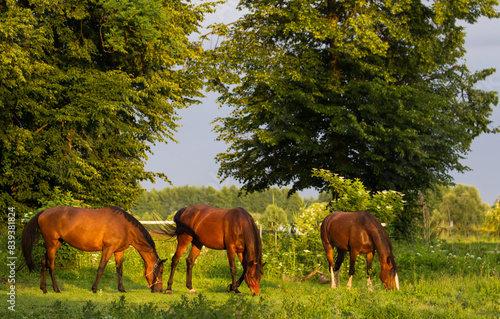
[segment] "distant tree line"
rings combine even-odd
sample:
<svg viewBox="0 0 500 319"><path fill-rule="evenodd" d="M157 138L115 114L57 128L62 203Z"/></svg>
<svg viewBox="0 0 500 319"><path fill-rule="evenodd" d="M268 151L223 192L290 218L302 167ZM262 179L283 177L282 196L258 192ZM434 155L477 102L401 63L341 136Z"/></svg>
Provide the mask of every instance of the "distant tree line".
<svg viewBox="0 0 500 319"><path fill-rule="evenodd" d="M165 220L171 220L176 212L182 207L198 204L204 204L227 209L237 207L242 207L249 211L255 219L268 229L277 229L283 226L297 223L301 214L314 203L329 203L329 210L355 210L359 208L339 206L340 197L333 198L330 194L323 192L316 197L303 198L297 193L288 196L290 189L286 188L281 189L274 187L262 192L256 192L248 194L242 193L241 188L234 186L224 186L221 190L210 186L186 186L170 187L159 190L153 189L149 191L144 190L137 200L131 212L140 220L154 220L158 218ZM433 190L429 190L422 194L421 209L423 216L417 218L417 224L423 226L424 237L429 239L444 235L456 235L467 236L475 234L482 229L500 235L500 197L493 207L483 202L476 187L460 184L454 187L441 186ZM386 221L376 208L368 208L381 219ZM418 226L413 225L413 230L420 234ZM378 206L387 208L387 203Z"/></svg>
<svg viewBox="0 0 500 319"><path fill-rule="evenodd" d="M499 215L497 211L498 202L491 206L483 201L476 187L468 185L459 184L454 187L439 186L432 190L428 190L422 197L424 214L424 227L428 228L428 236L437 235L457 235L468 236L474 234L480 229L488 231L498 231L499 229L497 220Z"/></svg>
<svg viewBox="0 0 500 319"><path fill-rule="evenodd" d="M299 213L304 207L314 202L330 200L326 194L320 194L318 198L303 198L297 193L288 196L289 188L280 189L275 187L262 192L255 192L251 194L242 194L241 189L235 186L225 186L219 189L209 186L186 186L177 187L168 187L161 190L152 189L151 191L144 191L137 200L132 212L137 217L141 220L153 220L156 213L161 219L166 219L172 216L178 210L182 207L199 204L205 204L217 207L228 209L236 207L243 207L248 211L258 220L266 218L266 209L268 214L275 213L277 208L285 214L286 218L282 216L281 220L285 219L287 223L292 223L295 215Z"/></svg>

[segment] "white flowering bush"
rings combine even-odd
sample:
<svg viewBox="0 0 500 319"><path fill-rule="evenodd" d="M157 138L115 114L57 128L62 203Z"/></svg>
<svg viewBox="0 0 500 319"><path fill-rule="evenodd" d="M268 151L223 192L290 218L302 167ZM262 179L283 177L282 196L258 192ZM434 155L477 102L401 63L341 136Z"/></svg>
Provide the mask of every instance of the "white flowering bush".
<svg viewBox="0 0 500 319"><path fill-rule="evenodd" d="M298 217L296 217L295 224L296 229L299 234L308 235L316 235L319 230L319 223L327 216L329 212L327 209L327 203L315 203L302 210Z"/></svg>
<svg viewBox="0 0 500 319"><path fill-rule="evenodd" d="M391 224L398 214L402 213L404 208L404 204L407 202L403 200L404 194L394 191L391 190L387 191L383 191L372 194L367 208L381 223Z"/></svg>
<svg viewBox="0 0 500 319"><path fill-rule="evenodd" d="M332 202L331 205L335 211L351 211L368 210L382 223L390 224L403 210L405 202L403 199L404 194L390 190L373 193L367 190L363 184L359 179L346 179L327 170L321 170L313 169L313 176L321 178L328 182L328 187L333 193L337 195Z"/></svg>

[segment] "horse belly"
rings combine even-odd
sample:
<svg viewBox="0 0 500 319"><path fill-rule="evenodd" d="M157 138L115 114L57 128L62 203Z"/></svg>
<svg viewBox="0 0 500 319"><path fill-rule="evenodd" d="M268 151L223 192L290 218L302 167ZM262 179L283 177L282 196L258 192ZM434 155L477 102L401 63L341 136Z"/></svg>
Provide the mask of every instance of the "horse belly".
<svg viewBox="0 0 500 319"><path fill-rule="evenodd" d="M334 227L337 225L331 225L328 230L327 235L328 240L330 244L331 245L338 249L345 250L349 250L349 233L347 232L343 232L341 228Z"/></svg>
<svg viewBox="0 0 500 319"><path fill-rule="evenodd" d="M221 250L225 249L224 237L222 229L220 225L209 223L205 223L195 230L195 232L199 237L201 243L208 248L217 250Z"/></svg>
<svg viewBox="0 0 500 319"><path fill-rule="evenodd" d="M76 237L69 233L61 237L62 240L66 242L71 246L80 250L85 251L103 251L103 246L102 236L95 236L92 234L88 234L88 236L83 236L79 233Z"/></svg>
<svg viewBox="0 0 500 319"><path fill-rule="evenodd" d="M63 241L80 250L87 251L102 251L105 244L103 238L113 238L117 239L116 234L111 234L109 229L105 226L108 221L104 220L98 220L97 222L88 216L74 215L69 214L63 215L56 212L47 214L42 214L39 219L39 226L45 241ZM116 232L115 228L112 232Z"/></svg>

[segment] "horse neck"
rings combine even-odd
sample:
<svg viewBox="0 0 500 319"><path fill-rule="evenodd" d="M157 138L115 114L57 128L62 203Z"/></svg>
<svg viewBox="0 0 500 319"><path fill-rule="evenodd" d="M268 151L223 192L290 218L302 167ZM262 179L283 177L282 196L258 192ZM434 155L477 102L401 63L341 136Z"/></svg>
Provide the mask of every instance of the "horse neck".
<svg viewBox="0 0 500 319"><path fill-rule="evenodd" d="M156 250L148 241L142 234L140 230L136 228L135 231L134 237L131 244L139 253L147 265L152 263L152 264L156 263L157 259L159 258Z"/></svg>
<svg viewBox="0 0 500 319"><path fill-rule="evenodd" d="M159 258L158 254L157 254L156 250L150 251L146 251L142 250L142 251L136 248L144 261L147 269L152 268L150 267L154 266Z"/></svg>
<svg viewBox="0 0 500 319"><path fill-rule="evenodd" d="M245 253L248 261L254 261L260 263L261 261L262 249L259 235L258 230L254 224L250 220L250 227L252 227L251 231L245 233L244 238L245 236L245 247L246 245Z"/></svg>
<svg viewBox="0 0 500 319"><path fill-rule="evenodd" d="M377 235L372 236L372 240L373 240L375 247L375 249L378 253L379 259L381 264L387 264L387 257L393 256L392 247L390 242L388 238L383 234L379 232Z"/></svg>

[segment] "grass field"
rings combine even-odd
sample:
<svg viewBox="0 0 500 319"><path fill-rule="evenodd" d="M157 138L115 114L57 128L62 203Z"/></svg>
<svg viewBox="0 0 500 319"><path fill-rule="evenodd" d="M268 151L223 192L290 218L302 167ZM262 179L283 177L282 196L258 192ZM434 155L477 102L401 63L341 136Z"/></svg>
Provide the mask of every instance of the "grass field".
<svg viewBox="0 0 500 319"><path fill-rule="evenodd" d="M2 274L2 318L203 318L362 318L366 317L385 318L500 318L500 245L495 242L451 242L441 241L432 245L395 242L394 249L398 264L401 289L397 291L386 291L378 278L379 262L375 261L373 277L373 290L367 290L364 259L359 257L352 289L347 290L347 265L342 266L341 287L333 290L327 285L320 284L315 277L305 282L282 281L281 276L285 270L288 276L302 276L313 270L310 265L301 263L297 258L292 260L283 254L300 255L298 251L276 252L274 245L266 244L264 248L265 274L261 283L261 297L251 297L247 286L243 283L240 296L225 292L230 279L225 251L203 250L194 268L193 283L198 295L190 295L185 287L185 261L181 260L175 278L173 295L151 293L142 274L142 262L136 251L132 247L125 253L124 274L124 285L127 293L118 293L113 258L109 263L99 285L98 293L94 294L90 291L96 273L98 257L87 252L71 267L56 270L56 277L62 293L53 293L49 277L48 293L44 295L39 288L40 271L30 273L24 269L16 273L15 294L15 311L8 310L8 287L4 274L8 272L5 265ZM175 243L157 241L158 249L162 258L171 258ZM322 251L313 251L308 254L317 254L318 259L313 266L326 273L326 258L321 256ZM163 279L168 280L169 260Z"/></svg>

